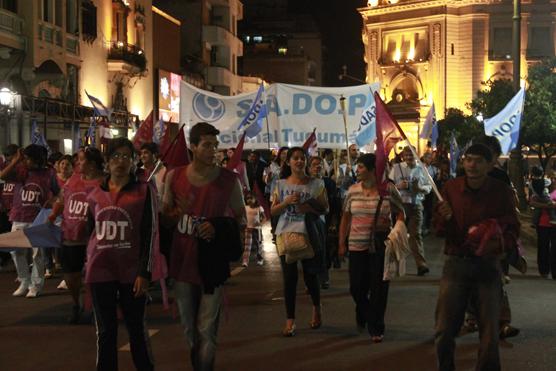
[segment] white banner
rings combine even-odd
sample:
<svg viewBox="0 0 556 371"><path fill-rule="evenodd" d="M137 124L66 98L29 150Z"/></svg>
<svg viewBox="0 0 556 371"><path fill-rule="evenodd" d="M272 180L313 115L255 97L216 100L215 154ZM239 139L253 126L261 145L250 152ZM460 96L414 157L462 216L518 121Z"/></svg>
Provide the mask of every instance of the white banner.
<svg viewBox="0 0 556 371"><path fill-rule="evenodd" d="M374 103L373 94L379 88L379 84L332 88L303 86L284 84L271 84L265 91L267 119L263 119L262 130L256 137L246 141L245 148L258 149L265 149L269 147L290 146L301 146L316 126L317 140L321 148L345 148L345 133L339 100L342 95L346 98L346 105L349 143L354 143L355 133L359 126L362 112L370 105ZM257 92L242 94L234 96L223 96L197 88L182 81L180 103L180 120L190 128L197 122L203 121L211 123L221 132L219 138L222 148L233 147L238 143L240 136L238 128L251 108Z"/></svg>

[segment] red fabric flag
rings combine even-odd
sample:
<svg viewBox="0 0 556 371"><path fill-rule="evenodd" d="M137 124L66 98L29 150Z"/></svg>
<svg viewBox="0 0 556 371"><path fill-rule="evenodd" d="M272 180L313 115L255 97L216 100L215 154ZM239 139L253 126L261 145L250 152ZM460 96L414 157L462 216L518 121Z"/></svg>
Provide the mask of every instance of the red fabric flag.
<svg viewBox="0 0 556 371"><path fill-rule="evenodd" d="M187 145L184 132L183 125L179 130L178 134L168 148L164 153L161 159L168 171L176 167L188 165L190 161Z"/></svg>
<svg viewBox="0 0 556 371"><path fill-rule="evenodd" d="M302 146L302 147L306 153L310 156L315 156L318 150L318 144L316 134L316 129L315 127L313 131L310 135L306 140Z"/></svg>
<svg viewBox="0 0 556 371"><path fill-rule="evenodd" d="M264 211L265 217L269 221L271 217L269 204L264 196L264 195L257 184L257 182L253 182L253 184L255 196L258 202L262 207Z"/></svg>
<svg viewBox="0 0 556 371"><path fill-rule="evenodd" d="M237 146L234 151L234 153L228 162L226 168L230 170L233 170L237 168L241 162L241 160L245 139L246 133L244 132Z"/></svg>
<svg viewBox="0 0 556 371"><path fill-rule="evenodd" d="M134 146L137 151L139 151L141 146L145 143L149 143L152 142L153 134L153 111L152 111L143 122L138 129L132 141Z"/></svg>
<svg viewBox="0 0 556 371"><path fill-rule="evenodd" d="M165 124L166 126L163 136L160 141L159 146L159 153L163 154L166 153L172 143L170 135L170 130L169 125L171 124Z"/></svg>
<svg viewBox="0 0 556 371"><path fill-rule="evenodd" d="M381 194L385 196L388 192L387 187L387 175L384 174L388 163L388 157L390 152L397 142L407 138L392 115L389 111L377 92L375 92L376 118L376 149L375 153L376 159L376 164L375 168L378 187Z"/></svg>

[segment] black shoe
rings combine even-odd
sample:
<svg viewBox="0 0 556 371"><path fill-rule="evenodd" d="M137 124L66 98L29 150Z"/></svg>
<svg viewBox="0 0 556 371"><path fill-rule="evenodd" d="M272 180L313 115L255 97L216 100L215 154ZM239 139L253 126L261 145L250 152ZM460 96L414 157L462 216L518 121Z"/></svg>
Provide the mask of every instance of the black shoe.
<svg viewBox="0 0 556 371"><path fill-rule="evenodd" d="M425 266L418 268L418 273L417 271L418 276L423 276L428 273L430 272L429 268Z"/></svg>
<svg viewBox="0 0 556 371"><path fill-rule="evenodd" d="M520 332L520 329L514 327L509 324L504 324L500 329L499 337L500 339L504 339L517 336Z"/></svg>
<svg viewBox="0 0 556 371"><path fill-rule="evenodd" d="M73 324L74 325L79 323L81 318L82 310L80 306L78 305L74 305L72 308L72 313L68 321L69 324Z"/></svg>
<svg viewBox="0 0 556 371"><path fill-rule="evenodd" d="M325 290L329 289L330 285L329 281L325 281L327 282L323 282L321 285L321 289Z"/></svg>

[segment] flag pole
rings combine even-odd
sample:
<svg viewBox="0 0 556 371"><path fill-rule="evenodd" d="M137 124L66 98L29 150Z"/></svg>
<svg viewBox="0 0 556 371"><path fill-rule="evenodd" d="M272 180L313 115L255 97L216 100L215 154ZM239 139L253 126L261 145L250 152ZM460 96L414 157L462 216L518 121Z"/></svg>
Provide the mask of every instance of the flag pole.
<svg viewBox="0 0 556 371"><path fill-rule="evenodd" d="M347 122L345 106L345 98L342 93L340 100L340 104L342 111L345 135L345 139L347 155L347 163L349 167L350 169L351 167L351 160L349 154L349 146L348 137Z"/></svg>
<svg viewBox="0 0 556 371"><path fill-rule="evenodd" d="M269 122L268 117L269 113L268 111L268 107L265 107L266 114L265 117L266 127L267 131L267 135L268 143L267 141L268 149L270 152L271 150L270 137ZM266 92L263 88L263 92L262 92L264 104L266 106L267 99L266 94ZM265 82L261 83L264 84L264 83Z"/></svg>

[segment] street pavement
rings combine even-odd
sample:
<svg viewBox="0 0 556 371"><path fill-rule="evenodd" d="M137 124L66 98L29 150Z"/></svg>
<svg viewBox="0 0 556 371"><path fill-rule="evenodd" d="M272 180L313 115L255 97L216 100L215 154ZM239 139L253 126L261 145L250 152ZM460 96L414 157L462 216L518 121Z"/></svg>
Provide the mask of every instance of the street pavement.
<svg viewBox="0 0 556 371"><path fill-rule="evenodd" d="M442 263L442 240L431 235L424 240L432 273L424 277L417 277L413 260L408 260L408 275L391 282L386 319L386 330L384 343L373 344L368 335L357 333L354 318L354 306L348 290L347 266L332 270L331 289L322 291L323 325L319 330L310 330L311 302L305 293L301 274L298 289L297 320L297 335L289 339L281 336L285 315L279 262L266 229L265 242L265 265L261 267L252 262L247 269L234 265L233 277L226 286L226 306L221 318L216 370L236 371L249 370L365 370L388 371L427 371L436 369L433 335L434 315ZM14 267L10 266L0 273L0 371L37 370L93 370L96 356L95 329L91 324L72 326L65 324L72 304L67 292L56 290L61 276L48 280L43 294L36 299L14 298L10 294L16 288ZM541 370L556 370L556 281L538 277L534 248L530 238L525 241L530 270L525 276L513 270L511 283L507 287L513 314L513 324L521 329L519 336L501 342L502 369L510 371ZM157 370L190 370L188 351L175 309L164 310L160 301L160 293L155 287L152 291L154 301L149 305L147 321ZM478 333L471 333L457 339L457 370L473 370L477 354ZM126 329L121 324L118 341L120 370L133 370Z"/></svg>

